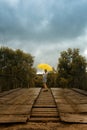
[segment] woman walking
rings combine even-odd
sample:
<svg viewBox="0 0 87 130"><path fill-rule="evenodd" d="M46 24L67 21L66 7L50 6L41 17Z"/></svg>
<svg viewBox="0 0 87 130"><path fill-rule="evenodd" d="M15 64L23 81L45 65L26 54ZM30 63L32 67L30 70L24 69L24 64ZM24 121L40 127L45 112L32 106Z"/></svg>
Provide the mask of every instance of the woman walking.
<svg viewBox="0 0 87 130"><path fill-rule="evenodd" d="M48 73L46 69L44 70L43 79L43 83L44 91L48 91L47 82L47 75Z"/></svg>

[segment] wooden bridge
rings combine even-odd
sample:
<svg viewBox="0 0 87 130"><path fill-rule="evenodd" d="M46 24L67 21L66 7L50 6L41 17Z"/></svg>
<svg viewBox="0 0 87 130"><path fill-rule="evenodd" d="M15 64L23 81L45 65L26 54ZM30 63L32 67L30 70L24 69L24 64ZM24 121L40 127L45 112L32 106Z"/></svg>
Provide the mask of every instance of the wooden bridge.
<svg viewBox="0 0 87 130"><path fill-rule="evenodd" d="M49 89L49 91L44 92L43 89L39 88L28 88L30 89L24 88L20 88L12 90L6 92L0 93L0 124L7 123L16 123L35 122L59 122L78 123L87 123L87 92L82 90L76 89L71 89L53 88Z"/></svg>

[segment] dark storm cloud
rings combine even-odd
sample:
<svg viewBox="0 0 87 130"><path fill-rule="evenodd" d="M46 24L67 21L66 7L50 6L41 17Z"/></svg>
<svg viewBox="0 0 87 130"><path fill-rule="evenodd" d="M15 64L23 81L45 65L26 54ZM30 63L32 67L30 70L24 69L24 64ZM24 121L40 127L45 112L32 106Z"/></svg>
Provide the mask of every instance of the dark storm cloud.
<svg viewBox="0 0 87 130"><path fill-rule="evenodd" d="M78 48L82 51L80 52L86 56L87 56L87 49L86 45L87 41L87 14L86 16L87 8L87 0L48 0L50 1L44 0L0 0L0 45L5 46L11 47L15 49L19 48L25 51L30 53L35 56L35 64L37 64L40 62L47 62L51 64L53 65L51 66L56 66L57 62L60 52L69 48Z"/></svg>
<svg viewBox="0 0 87 130"><path fill-rule="evenodd" d="M62 0L56 1L58 0L52 0L48 1L44 0L40 1L41 0L34 1L36 0L27 1L29 0L23 1L25 0L19 0L19 2L17 3L10 4L12 0L8 1L10 0L4 0L0 2L0 34L2 34L6 37L8 36L9 39L25 39L31 41L55 41L60 40L73 38L83 34L86 27L87 21L87 14L86 16L87 8L87 1L85 0L81 1L83 0Z"/></svg>

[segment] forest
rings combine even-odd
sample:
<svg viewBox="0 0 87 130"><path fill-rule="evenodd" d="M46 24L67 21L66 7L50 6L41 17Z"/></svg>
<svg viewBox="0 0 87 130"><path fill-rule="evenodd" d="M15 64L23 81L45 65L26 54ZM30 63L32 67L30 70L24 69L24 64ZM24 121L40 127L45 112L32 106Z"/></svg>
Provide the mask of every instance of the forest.
<svg viewBox="0 0 87 130"><path fill-rule="evenodd" d="M7 47L1 47L0 50L0 92L12 89L19 88L39 87L41 87L43 86L42 81L42 75L37 73L36 67L34 67L34 56L28 53L26 53L19 49L15 50L12 49ZM48 76L48 80L47 83L48 87L52 87L73 88L78 88L82 89L87 90L87 62L86 58L81 55L80 54L80 50L77 48L73 48L75 49L68 48L67 50L63 51L60 53L60 57L58 59L58 64L56 69L54 70L56 71L49 72Z"/></svg>

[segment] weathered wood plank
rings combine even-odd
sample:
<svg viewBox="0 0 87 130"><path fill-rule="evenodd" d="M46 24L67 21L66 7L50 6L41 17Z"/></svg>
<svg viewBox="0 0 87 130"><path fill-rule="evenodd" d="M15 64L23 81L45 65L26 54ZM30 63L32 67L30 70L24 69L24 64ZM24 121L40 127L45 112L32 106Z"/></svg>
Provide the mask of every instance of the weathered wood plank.
<svg viewBox="0 0 87 130"><path fill-rule="evenodd" d="M56 105L57 103L57 108L58 108L61 121L68 122L70 122L77 123L75 122L80 123L87 123L87 96L81 94L81 92L79 93L75 91L68 89L58 89L58 90L54 88L52 88L53 96L54 94Z"/></svg>
<svg viewBox="0 0 87 130"><path fill-rule="evenodd" d="M87 96L87 91L75 88L71 89L82 94Z"/></svg>
<svg viewBox="0 0 87 130"><path fill-rule="evenodd" d="M48 117L58 117L58 113L56 112L34 112L33 111L32 116L39 117L45 117L43 116Z"/></svg>
<svg viewBox="0 0 87 130"><path fill-rule="evenodd" d="M81 113L85 114L83 113L87 114L87 104L79 104L78 106L77 104L79 114L80 113Z"/></svg>
<svg viewBox="0 0 87 130"><path fill-rule="evenodd" d="M37 111L44 112L42 111L47 112L55 112L56 110L56 108L32 108L32 111L39 112Z"/></svg>
<svg viewBox="0 0 87 130"><path fill-rule="evenodd" d="M28 120L31 122L49 122L47 121L54 122L58 122L59 120L59 118L57 117L55 118L51 117L45 118L47 117L35 118L37 117L33 117Z"/></svg>
<svg viewBox="0 0 87 130"><path fill-rule="evenodd" d="M67 122L78 123L87 123L87 115L79 114L74 114L64 113L60 113L60 117L61 121Z"/></svg>
<svg viewBox="0 0 87 130"><path fill-rule="evenodd" d="M31 112L32 106L34 103L40 91L40 88L37 89L33 88L25 89L25 88L23 89L19 89L21 90L10 93L9 94L4 96L0 98L0 123L5 123L20 122L26 122L27 118L29 118Z"/></svg>
<svg viewBox="0 0 87 130"><path fill-rule="evenodd" d="M56 104L68 104L66 100L63 98L59 98L57 99L56 97L55 102L56 100Z"/></svg>
<svg viewBox="0 0 87 130"><path fill-rule="evenodd" d="M0 105L0 115L11 114L13 115L14 113L14 115L19 114L29 114L31 110L32 106L33 105Z"/></svg>
<svg viewBox="0 0 87 130"><path fill-rule="evenodd" d="M72 108L70 104L57 104L57 107L60 113L62 112L67 113L75 113L74 109Z"/></svg>
<svg viewBox="0 0 87 130"><path fill-rule="evenodd" d="M28 117L25 115L0 115L0 123L16 123L21 122L25 123L27 121Z"/></svg>
<svg viewBox="0 0 87 130"><path fill-rule="evenodd" d="M44 104L40 105L42 104L37 105L39 104L33 106L36 108L55 108L55 106L53 105L46 104L42 105Z"/></svg>
<svg viewBox="0 0 87 130"><path fill-rule="evenodd" d="M13 89L8 91L0 92L0 97L2 97L9 94L14 92L20 90L20 88L15 88L17 89Z"/></svg>

